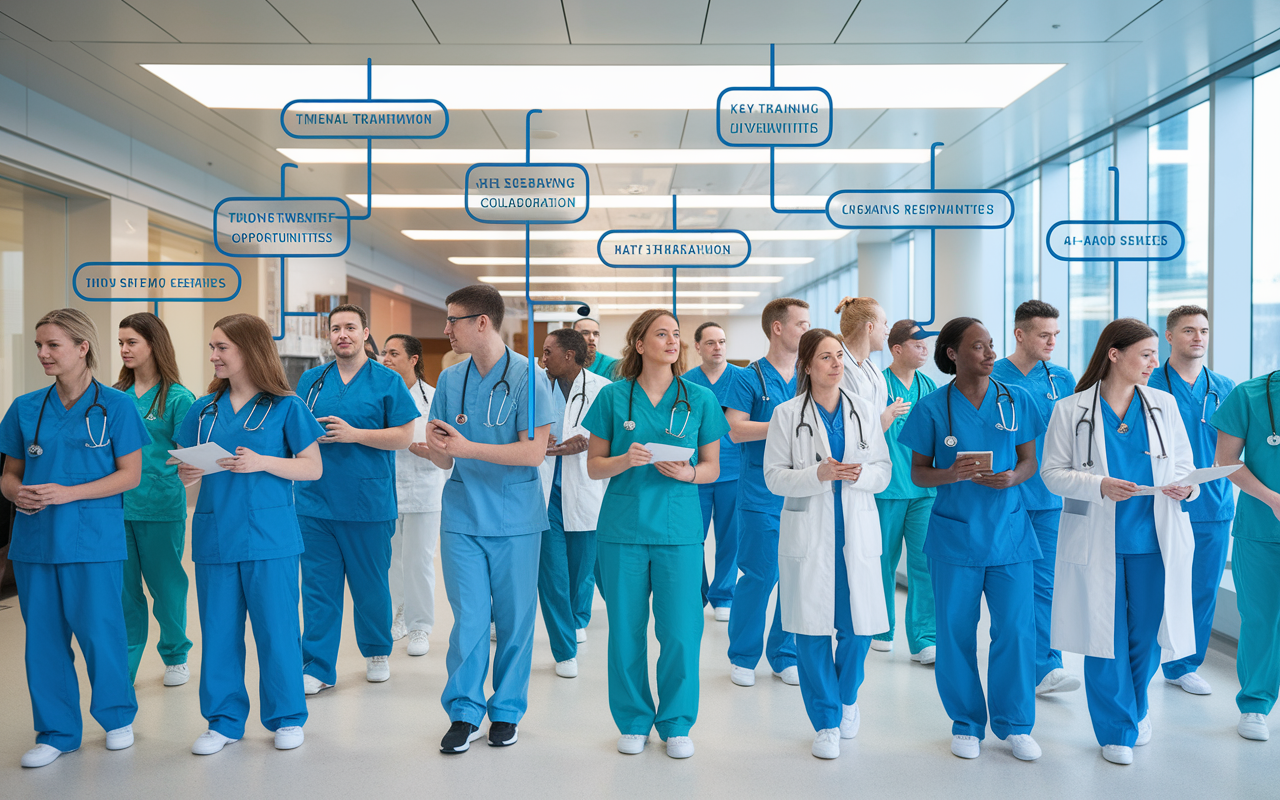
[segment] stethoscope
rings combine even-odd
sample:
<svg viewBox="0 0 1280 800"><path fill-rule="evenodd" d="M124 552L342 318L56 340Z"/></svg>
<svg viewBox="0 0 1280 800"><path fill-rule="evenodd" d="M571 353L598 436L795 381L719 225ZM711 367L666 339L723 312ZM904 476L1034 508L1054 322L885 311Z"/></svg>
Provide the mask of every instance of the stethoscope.
<svg viewBox="0 0 1280 800"><path fill-rule="evenodd" d="M218 419L219 411L218 403L224 392L220 390L212 401L204 406L198 415L197 424L197 445L205 444L210 441ZM249 432L256 432L262 428L274 405L274 397L260 391L255 397L249 415L242 424L242 429ZM203 428L203 420L211 408L213 413L213 418L207 435L201 441L201 432ZM265 400L266 406L266 411L256 426L250 428L250 423L258 408Z"/></svg>
<svg viewBox="0 0 1280 800"><path fill-rule="evenodd" d="M996 389L995 401L1000 420L995 426L998 431L1016 432L1018 428L1016 407L1008 387L993 378L989 378L990 382L995 385ZM946 392L948 435L944 438L944 442L947 447L955 448L958 444L958 439L953 435L951 407L951 398L954 381L948 384ZM1009 408L1011 422L1006 420L1004 408L1000 403L1003 396Z"/></svg>
<svg viewBox="0 0 1280 800"><path fill-rule="evenodd" d="M1050 390L1046 395L1046 399L1054 400L1058 400L1060 396L1054 383L1052 374L1047 361L1040 361L1046 375L1046 378L1049 384Z"/></svg>
<svg viewBox="0 0 1280 800"><path fill-rule="evenodd" d="M585 410L586 400L586 369L580 369L581 381L581 387L576 394L572 394L568 400L566 407L566 417L568 411L573 405L576 400L579 405L577 415L572 427L577 427L580 423Z"/></svg>
<svg viewBox="0 0 1280 800"><path fill-rule="evenodd" d="M500 426L506 423L514 409L514 402L510 410L507 409L507 403L511 393L511 388L506 378L510 362L510 348L504 348L504 356L503 367L499 380L490 390L484 426L490 428ZM461 425L466 423L468 418L465 412L467 386L474 359L468 359L461 396L460 412L455 419L457 424ZM499 408L497 421L493 422L492 411L492 402L495 392L500 387L504 387L504 393ZM503 416L503 410L507 410L507 415Z"/></svg>
<svg viewBox="0 0 1280 800"><path fill-rule="evenodd" d="M328 364L321 373L318 379L314 381L308 391L305 403L309 411L314 411L314 405L318 400L323 389L327 376L332 369L336 366L337 362L335 361Z"/></svg>
<svg viewBox="0 0 1280 800"><path fill-rule="evenodd" d="M105 406L99 402L100 390L100 383L93 377L94 399L85 412L85 420L86 430L90 441L85 443L85 447L92 449L102 448L111 444L111 439L107 437L107 416ZM39 435L44 413L48 400L57 384L50 386L42 402L32 443L27 449L28 455L34 458L42 455L44 451L38 442ZM94 437L90 424L89 418L94 408L98 408L102 413L102 421L98 437Z"/></svg>
<svg viewBox="0 0 1280 800"><path fill-rule="evenodd" d="M859 435L858 448L863 451L869 450L869 445L865 437L864 430L860 417L855 406L843 389L839 389L842 402L846 404L858 427ZM816 405L812 398L812 393L806 393L806 398L802 405L800 420L795 430L795 435L798 440L802 428L807 430L811 440L815 440L814 430L804 419L805 407L813 406L815 421L817 417ZM823 457L815 451L815 463L821 463Z"/></svg>
<svg viewBox="0 0 1280 800"><path fill-rule="evenodd" d="M1271 430L1270 434L1267 438L1267 443L1271 446L1280 446L1280 433L1277 433L1275 420L1271 397L1271 380L1280 370L1268 374L1265 383L1265 388L1268 412Z"/></svg>
<svg viewBox="0 0 1280 800"><path fill-rule="evenodd" d="M1099 396L1101 380L1095 386L1095 391L1091 408L1085 412L1077 422L1072 434L1078 438L1079 425L1084 424L1088 425L1088 446L1086 459L1081 465L1086 468L1091 468L1095 465L1092 456L1092 450L1097 410L1100 403ZM1154 458L1167 459L1167 453L1163 440L1163 436L1159 426L1154 419L1153 408L1147 401L1140 387L1134 386L1141 406L1146 416L1150 418L1157 435L1162 453ZM1276 436L1276 441L1280 444L1280 436ZM1146 455L1153 455L1149 451Z"/></svg>
<svg viewBox="0 0 1280 800"><path fill-rule="evenodd" d="M688 390L680 377L676 375L675 380L677 384L676 395L672 407L668 428L663 432L678 439L683 439L691 414L691 407ZM626 431L634 431L636 427L632 413L633 398L636 381L632 379L630 383L627 418L622 425ZM678 433L674 432L674 421L676 410L682 404L685 408L685 420Z"/></svg>
<svg viewBox="0 0 1280 800"><path fill-rule="evenodd" d="M1211 394L1215 401L1215 411L1220 407L1221 399L1217 392L1212 389L1212 385L1208 375L1206 375L1206 392L1202 404L1201 423L1208 424L1207 402ZM1167 359L1163 366L1166 383L1172 393L1174 385L1171 380L1168 367ZM1203 373L1205 369L1203 366L1201 372ZM1280 445L1280 439L1276 442Z"/></svg>
<svg viewBox="0 0 1280 800"><path fill-rule="evenodd" d="M766 381L758 361L754 361L749 365L757 374L761 389L762 402L767 405L770 401L767 390Z"/></svg>

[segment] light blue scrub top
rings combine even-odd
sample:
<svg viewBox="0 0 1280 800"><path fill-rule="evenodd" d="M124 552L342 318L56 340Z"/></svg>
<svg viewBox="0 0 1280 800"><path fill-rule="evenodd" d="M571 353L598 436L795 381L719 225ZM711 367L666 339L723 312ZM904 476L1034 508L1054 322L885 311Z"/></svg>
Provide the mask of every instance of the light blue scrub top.
<svg viewBox="0 0 1280 800"><path fill-rule="evenodd" d="M726 363L725 369L716 383L712 384L700 366L689 370L682 377L689 382L711 390L722 407L727 405L725 398L734 382L735 374L744 370L734 364ZM720 475L715 483L722 483L739 480L741 455L738 447L727 434L721 439L720 452Z"/></svg>
<svg viewBox="0 0 1280 800"><path fill-rule="evenodd" d="M1029 374L1025 375L1007 358L997 360L991 377L1008 385L1019 386L1025 389L1046 427L1058 399L1074 394L1076 381L1071 372L1065 368L1048 362L1040 362L1048 367L1049 375L1045 373L1045 366L1038 365L1033 367ZM1025 507L1029 510L1055 510L1063 507L1062 497L1050 493L1037 469L1031 478L1019 485ZM1042 432L1036 439L1036 454L1038 464L1043 458L1044 436Z"/></svg>
<svg viewBox="0 0 1280 800"><path fill-rule="evenodd" d="M610 441L610 457L623 455L633 443L656 443L696 449L691 461L697 464L697 449L726 435L729 425L712 391L679 378L673 381L655 408L643 389L630 380L621 380L601 389L582 424L597 438ZM653 464L630 468L610 479L601 507L597 532L598 541L619 544L672 545L701 544L705 531L697 485L662 475ZM689 399L675 410L677 391L682 383ZM684 439L664 432L674 423L673 432L683 432ZM626 430L623 423L629 419L635 422L635 430Z"/></svg>
<svg viewBox="0 0 1280 800"><path fill-rule="evenodd" d="M587 369L594 374L600 375L612 381L616 379L616 367L620 360L597 351L596 355L591 364Z"/></svg>
<svg viewBox="0 0 1280 800"><path fill-rule="evenodd" d="M1280 429L1273 430L1268 412L1266 391L1267 381L1271 382L1272 412L1280 426L1280 375L1273 376L1269 374L1245 381L1224 397L1221 407L1214 414L1210 421L1217 430L1245 441L1241 460L1264 485L1274 490L1280 490L1280 446L1272 446L1266 441L1273 432L1280 433ZM1275 543L1280 542L1280 523L1267 505L1251 495L1241 491L1239 506L1232 527L1232 535L1242 539Z"/></svg>
<svg viewBox="0 0 1280 800"><path fill-rule="evenodd" d="M779 373L767 359L761 358L756 362L762 372L758 374L753 367L744 368L734 374L734 379L721 400L723 407L748 413L751 421L770 422L775 408L796 395L795 373L790 381L784 381ZM784 499L771 493L765 483L763 473L763 460L766 442L762 439L740 444L741 463L739 477L738 509L780 516ZM762 373L769 400L767 404L763 399L760 376Z"/></svg>
<svg viewBox="0 0 1280 800"><path fill-rule="evenodd" d="M318 481L296 483L297 514L332 520L363 522L394 521L398 514L395 486L395 452L353 443L320 443L325 472ZM348 384L344 384L335 362L318 366L303 373L298 382L297 395L306 400L311 393L313 417L338 416L356 429L386 429L400 426L421 416L403 380L396 372L373 360L368 360ZM323 384L317 396L310 391L327 368Z"/></svg>
<svg viewBox="0 0 1280 800"><path fill-rule="evenodd" d="M1117 430L1122 420L1104 398L1100 398L1109 477L1130 481L1140 486L1154 486L1153 473L1148 453L1150 449L1146 423L1139 399L1135 394L1123 418L1129 429L1123 434ZM1159 553L1159 548L1154 519L1154 497L1149 495L1132 497L1116 504L1115 521L1115 552L1122 555Z"/></svg>
<svg viewBox="0 0 1280 800"><path fill-rule="evenodd" d="M909 413L896 418L884 434L891 458L892 468L891 480L887 488L875 496L883 500L905 500L936 497L937 489L917 487L911 480L912 451L897 439L906 423ZM891 369L886 368L882 370L888 389L887 404L891 405L899 397L911 403L913 408L924 397L937 389L936 383L922 372L916 371L910 390L904 386Z"/></svg>
<svg viewBox="0 0 1280 800"><path fill-rule="evenodd" d="M143 448L142 473L140 485L124 494L125 520L130 521L180 521L186 519L187 501L186 492L177 473L177 466L167 464L170 456L168 451L177 447L176 439L177 431L195 399L191 391L179 384L170 385L163 407L152 408L161 389L158 384L138 397L132 387L121 391L134 400L152 440Z"/></svg>
<svg viewBox="0 0 1280 800"><path fill-rule="evenodd" d="M843 461L845 448L845 442L844 419L841 399L834 412L828 412L821 404L814 403L818 410L825 428L831 450L831 457L838 461ZM842 481L832 481L832 487L834 502L834 516L835 526L838 534L843 534L844 522L842 492Z"/></svg>
<svg viewBox="0 0 1280 800"><path fill-rule="evenodd" d="M124 393L95 380L70 409L65 409L55 390L42 389L17 397L0 422L0 451L10 459L25 460L23 486L56 483L67 487L96 481L115 472L115 459L138 451L150 442L150 437L132 399ZM19 562L51 564L121 561L127 559L122 493L102 498L48 506L34 514L16 513L8 559ZM47 394L43 420L38 432L42 455L31 457L27 449L34 441L40 410ZM86 415L94 401L96 386L99 404L106 409L106 433L101 433L102 413L95 407L86 428ZM110 443L104 447L90 447L91 440L102 441L104 436Z"/></svg>
<svg viewBox="0 0 1280 800"><path fill-rule="evenodd" d="M1190 441L1196 468L1213 467L1216 456L1217 429L1209 423L1214 413L1235 387L1235 383L1225 376L1202 367L1194 385L1189 385L1166 361L1162 368L1155 370L1148 381L1150 387L1167 391L1174 396ZM1188 512L1192 522L1206 522L1229 521L1236 515L1232 485L1227 477L1200 485L1200 494L1196 500L1182 502L1182 508Z"/></svg>
<svg viewBox="0 0 1280 800"><path fill-rule="evenodd" d="M549 528L546 502L537 467L502 466L475 459L455 458L453 471L443 490L441 531L478 536L510 536L542 532ZM472 442L501 445L517 442L519 433L529 429L528 359L510 350L483 377L474 365L466 376L470 358L442 371L430 412L430 420L443 420ZM534 429L553 423L554 413L549 380L541 369L536 372ZM466 423L458 424L455 417L462 412L462 397L464 378L466 382ZM499 385L506 362L506 380L511 389L508 397ZM492 391L492 405L489 420L495 427L485 425Z"/></svg>
<svg viewBox="0 0 1280 800"><path fill-rule="evenodd" d="M958 566L997 566L1036 560L1043 556L1018 490L996 490L967 480L938 487L923 550L931 558ZM948 436L947 407L948 385L926 396L911 410L898 440L915 452L932 458L934 468L949 469L959 451L991 451L994 472L1013 470L1017 463L1016 447L1044 434L1044 425L1026 391L1016 386L1007 386L1017 413L1017 432L998 430L999 416L996 402L997 386L992 380L978 409L958 390L951 388L951 412L957 447L948 447L943 440ZM1001 405L1005 407L1006 418L1012 423L1008 401L1002 394Z"/></svg>
<svg viewBox="0 0 1280 800"><path fill-rule="evenodd" d="M203 476L192 522L192 561L201 564L222 564L290 557L302 553L304 548L296 513L294 482L265 472L237 473L224 471ZM269 412L266 399L261 399L255 412L253 400L243 404L238 414L232 407L229 391L219 397L212 393L198 399L181 422L177 442L184 448L211 441L233 454L242 446L264 457L293 458L326 433L298 396L272 398Z"/></svg>

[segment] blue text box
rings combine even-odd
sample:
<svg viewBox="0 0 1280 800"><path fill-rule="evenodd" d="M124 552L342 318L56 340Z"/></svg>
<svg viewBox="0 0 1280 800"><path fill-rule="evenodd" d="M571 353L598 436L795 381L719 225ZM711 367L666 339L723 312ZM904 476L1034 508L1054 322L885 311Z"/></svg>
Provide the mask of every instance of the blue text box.
<svg viewBox="0 0 1280 800"><path fill-rule="evenodd" d="M833 226L850 229L996 229L1006 227L1013 221L1014 201L1008 193L1001 190L920 190L844 190L833 193L827 200L826 215Z"/></svg>
<svg viewBox="0 0 1280 800"><path fill-rule="evenodd" d="M670 231L647 229L616 229L607 231L597 241L597 252L600 259L607 266L617 268L736 268L746 263L751 253L751 242L745 232L735 229L682 229Z"/></svg>
<svg viewBox="0 0 1280 800"><path fill-rule="evenodd" d="M291 101L281 110L281 126L288 136L303 139L435 139L446 133L449 119L448 111L439 101L427 99L413 100L347 99L322 100L307 99Z"/></svg>
<svg viewBox="0 0 1280 800"><path fill-rule="evenodd" d="M219 202L214 211L214 241L219 252L229 256L306 257L333 257L345 254L350 244L350 207L344 199L336 197L230 197Z"/></svg>
<svg viewBox="0 0 1280 800"><path fill-rule="evenodd" d="M1169 261L1178 257L1185 248L1185 236L1181 227L1174 222L1165 220L1064 220L1053 224L1046 235L1046 244L1052 257L1064 261Z"/></svg>
<svg viewBox="0 0 1280 800"><path fill-rule="evenodd" d="M223 262L84 262L73 272L73 289L78 298L90 302L226 302L238 296L241 288L241 275L233 265Z"/></svg>
<svg viewBox="0 0 1280 800"><path fill-rule="evenodd" d="M478 222L496 224L570 224L583 220L589 211L589 175L581 164L544 162L517 164L492 163L476 163L465 172L464 207L470 217Z"/></svg>
<svg viewBox="0 0 1280 800"><path fill-rule="evenodd" d="M718 137L723 144L733 147L819 147L830 141L833 124L833 102L829 93L821 87L730 87L721 92L717 100L716 124Z"/></svg>

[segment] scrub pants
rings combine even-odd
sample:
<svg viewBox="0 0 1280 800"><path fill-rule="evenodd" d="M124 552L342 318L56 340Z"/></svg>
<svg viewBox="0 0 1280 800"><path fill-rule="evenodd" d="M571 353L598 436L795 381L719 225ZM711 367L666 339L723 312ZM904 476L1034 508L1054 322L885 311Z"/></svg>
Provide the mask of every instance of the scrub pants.
<svg viewBox="0 0 1280 800"><path fill-rule="evenodd" d="M1134 746L1138 735L1138 723L1148 715L1148 687L1160 664L1161 650L1157 638L1164 611L1164 567L1161 553L1136 555L1117 554L1113 659L1085 656L1084 673L1087 702L1096 738L1100 745Z"/></svg>
<svg viewBox="0 0 1280 800"><path fill-rule="evenodd" d="M776 600L773 621L768 633L767 647L762 645L769 596L778 582L779 515L738 509L739 533L738 567L742 573L735 589L734 611L728 624L729 647L728 656L733 665L754 670L764 652L774 672L780 672L796 663L795 635L784 631L781 624L781 597Z"/></svg>
<svg viewBox="0 0 1280 800"><path fill-rule="evenodd" d="M698 485L703 522L704 538L714 522L715 543L714 574L709 581L704 563L702 586L704 604L710 603L714 608L731 607L737 578L737 556L739 543L737 506L738 480Z"/></svg>
<svg viewBox="0 0 1280 800"><path fill-rule="evenodd" d="M128 665L131 684L135 678L145 651L149 631L148 604L143 588L144 577L153 602L152 609L160 630L157 649L165 666L186 664L192 644L185 632L187 608L188 577L182 563L185 546L185 520L170 521L125 521L125 529L128 557L124 565L123 604L128 644Z"/></svg>
<svg viewBox="0 0 1280 800"><path fill-rule="evenodd" d="M836 648L833 662L831 636L796 634L797 662L800 688L805 707L815 731L840 727L844 706L856 703L859 688L865 676L864 665L872 637L855 635L853 626L847 565L842 555L845 544L844 524L837 518L835 540L835 624Z"/></svg>
<svg viewBox="0 0 1280 800"><path fill-rule="evenodd" d="M1237 592L1237 603L1241 618L1241 629L1237 658L1237 673L1242 688L1235 699L1241 713L1269 714L1276 702L1280 684L1280 591L1280 543L1244 539L1236 536L1232 555L1233 575Z"/></svg>
<svg viewBox="0 0 1280 800"><path fill-rule="evenodd" d="M590 602L595 590L593 571L596 560L596 531L564 531L560 485L552 488L548 512L550 529L542 534L538 576L538 591L543 617L548 633L553 656L558 663L577 656L576 630L586 624L579 624L584 597L589 614Z"/></svg>
<svg viewBox="0 0 1280 800"><path fill-rule="evenodd" d="M487 714L491 722L518 723L526 712L537 604L537 583L541 533L507 536L479 536L446 532L441 533L442 573L454 618L446 659L447 677L441 701L452 722L463 721L478 727ZM483 687L489 666L491 620L496 626L497 640L493 663L493 695L486 701Z"/></svg>
<svg viewBox="0 0 1280 800"><path fill-rule="evenodd" d="M1037 686L1052 670L1063 668L1061 651L1050 648L1051 616L1056 558L1056 549L1061 509L1027 510L1043 556L1034 562L1035 663L1035 680Z"/></svg>
<svg viewBox="0 0 1280 800"><path fill-rule="evenodd" d="M395 522L358 522L331 520L298 515L305 550L301 557L302 599L304 626L302 645L304 672L331 686L337 682L336 663L339 649L344 601L344 577L352 595L356 638L361 654L366 657L391 655L392 647L391 635L392 611L388 579Z"/></svg>
<svg viewBox="0 0 1280 800"><path fill-rule="evenodd" d="M1191 522L1195 546L1192 570L1192 599L1197 649L1195 654L1176 661L1163 664L1162 668L1165 679L1173 680L1198 669L1204 662L1210 640L1216 608L1218 590L1224 571L1230 537L1231 520L1210 522Z"/></svg>
<svg viewBox="0 0 1280 800"><path fill-rule="evenodd" d="M253 630L258 657L260 718L264 727L273 732L281 727L305 725L308 715L302 676L302 654L298 616L298 556L265 560L195 565L196 586L202 638L202 647L199 690L201 714L209 722L209 728L231 739L243 738L251 702L245 686L245 620L247 615Z"/></svg>
<svg viewBox="0 0 1280 800"><path fill-rule="evenodd" d="M25 662L37 744L48 744L65 753L80 748L83 730L78 681L70 642L73 633L82 650L92 691L90 713L107 732L132 724L137 708L135 693L128 679L127 647L123 612L117 599L122 595L122 561L49 564L13 561L21 612L26 627Z"/></svg>
<svg viewBox="0 0 1280 800"><path fill-rule="evenodd" d="M654 727L663 741L673 736L687 736L696 720L699 700L699 656L704 621L699 580L703 562L701 545L653 545L600 542L597 549L604 581L609 628L608 663L610 708L616 725L623 735L647 735ZM647 646L650 601L652 602L655 632L660 648L657 664L657 688L659 701L655 707L649 679Z"/></svg>
<svg viewBox="0 0 1280 800"><path fill-rule="evenodd" d="M389 587L393 612L403 606L405 623L408 630L420 630L431 633L434 622L435 569L434 560L439 537L441 512L402 513L398 517L391 542L392 552L389 574Z"/></svg>
<svg viewBox="0 0 1280 800"><path fill-rule="evenodd" d="M1015 734L1030 734L1035 722L1034 668L1035 626L1032 606L1033 584L1033 561L1005 565L965 567L930 559L929 564L938 609L935 678L944 708L953 721L952 734L985 738L989 706L991 729L1000 740ZM985 700L977 662L977 629L980 619L981 598L985 594L990 617L990 645L987 681L991 691Z"/></svg>
<svg viewBox="0 0 1280 800"><path fill-rule="evenodd" d="M893 641L895 628L897 569L905 542L907 561L908 585L905 626L910 653L915 654L936 643L936 619L935 604L927 557L922 553L934 497L906 499L876 499L882 536L882 577L888 615L889 631L871 638L882 641Z"/></svg>

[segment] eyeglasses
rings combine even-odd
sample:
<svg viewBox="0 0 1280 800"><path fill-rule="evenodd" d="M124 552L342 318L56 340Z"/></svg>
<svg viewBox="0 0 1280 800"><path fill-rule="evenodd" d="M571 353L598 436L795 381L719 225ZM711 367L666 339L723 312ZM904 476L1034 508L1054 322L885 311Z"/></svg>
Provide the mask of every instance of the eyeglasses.
<svg viewBox="0 0 1280 800"><path fill-rule="evenodd" d="M483 314L478 313L464 316L447 316L446 319L447 324L453 325L462 320L471 319L483 316Z"/></svg>

